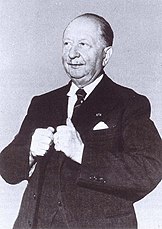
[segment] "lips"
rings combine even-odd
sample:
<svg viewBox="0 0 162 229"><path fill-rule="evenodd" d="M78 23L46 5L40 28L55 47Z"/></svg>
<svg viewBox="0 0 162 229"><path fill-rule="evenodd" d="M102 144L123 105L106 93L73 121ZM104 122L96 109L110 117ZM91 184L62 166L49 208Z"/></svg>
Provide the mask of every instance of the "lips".
<svg viewBox="0 0 162 229"><path fill-rule="evenodd" d="M79 63L68 63L68 65L69 65L73 68L78 68L84 65L85 64Z"/></svg>
<svg viewBox="0 0 162 229"><path fill-rule="evenodd" d="M82 66L84 64L80 63L68 63L68 65L77 66Z"/></svg>

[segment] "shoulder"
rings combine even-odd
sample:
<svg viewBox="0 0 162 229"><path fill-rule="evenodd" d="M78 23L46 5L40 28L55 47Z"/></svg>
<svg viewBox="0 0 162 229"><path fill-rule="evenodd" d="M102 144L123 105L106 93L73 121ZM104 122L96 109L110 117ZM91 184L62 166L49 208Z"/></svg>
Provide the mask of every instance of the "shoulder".
<svg viewBox="0 0 162 229"><path fill-rule="evenodd" d="M107 77L108 82L109 80L108 84L110 84L111 89L113 96L114 96L120 101L124 101L126 103L131 102L129 101L136 102L144 104L143 103L149 104L150 103L147 97L144 95L138 93L134 90L131 88L123 86L114 82L114 81Z"/></svg>
<svg viewBox="0 0 162 229"><path fill-rule="evenodd" d="M56 89L43 94L34 96L31 101L31 104L36 104L34 105L42 103L45 104L49 104L54 103L58 101L60 102L62 98L65 98L65 96L68 92L70 87L70 83L69 83L66 85Z"/></svg>
<svg viewBox="0 0 162 229"><path fill-rule="evenodd" d="M117 104L120 104L120 107L123 107L123 110L140 110L148 114L148 116L150 116L151 106L150 107L150 102L146 96L138 93L134 90L131 88L120 85L116 83L112 80L110 78L106 77L106 81L105 85L107 85L107 91L110 90L109 95L111 92L112 100L115 100Z"/></svg>
<svg viewBox="0 0 162 229"><path fill-rule="evenodd" d="M66 94L67 94L68 91L70 87L70 83L68 83L68 84L56 89L40 95L35 96L32 98L37 99L44 100L52 98L52 99L56 97L63 96Z"/></svg>
<svg viewBox="0 0 162 229"><path fill-rule="evenodd" d="M64 86L59 88L52 91L50 91L44 94L34 96L31 101L28 110L28 114L30 113L34 114L35 112L36 114L40 112L41 114L43 109L44 110L48 111L51 110L51 109L59 106L63 103L65 103L66 97L66 95L69 89L69 84L68 84Z"/></svg>
<svg viewBox="0 0 162 229"><path fill-rule="evenodd" d="M137 119L143 116L144 118L144 116L148 118L150 117L151 111L151 107L150 102L147 97L143 95L138 93L132 89L121 86L119 86L120 95L120 99L124 106L124 112L127 117L130 116L131 116Z"/></svg>
<svg viewBox="0 0 162 229"><path fill-rule="evenodd" d="M133 107L139 107L143 109L148 109L149 112L150 108L150 103L148 99L145 95L140 94L133 90L133 89L118 85L119 88L118 89L120 93L119 93L122 100L125 101L126 106Z"/></svg>

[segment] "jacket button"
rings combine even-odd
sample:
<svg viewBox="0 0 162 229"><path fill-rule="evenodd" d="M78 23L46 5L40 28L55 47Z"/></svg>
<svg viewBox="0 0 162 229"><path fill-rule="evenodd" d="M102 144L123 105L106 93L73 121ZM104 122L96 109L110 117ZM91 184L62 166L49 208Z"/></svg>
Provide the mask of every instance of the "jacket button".
<svg viewBox="0 0 162 229"><path fill-rule="evenodd" d="M62 202L60 201L58 201L58 206L61 207L62 206Z"/></svg>
<svg viewBox="0 0 162 229"><path fill-rule="evenodd" d="M103 115L100 113L96 113L96 117L101 117Z"/></svg>
<svg viewBox="0 0 162 229"><path fill-rule="evenodd" d="M98 178L95 176L90 176L89 179L93 181L96 181Z"/></svg>
<svg viewBox="0 0 162 229"><path fill-rule="evenodd" d="M103 177L100 177L99 180L101 183L106 183L106 182Z"/></svg>
<svg viewBox="0 0 162 229"><path fill-rule="evenodd" d="M28 222L29 227L33 226L32 225L31 221L29 219Z"/></svg>
<svg viewBox="0 0 162 229"><path fill-rule="evenodd" d="M36 198L36 194L34 192L33 197L34 201Z"/></svg>
<svg viewBox="0 0 162 229"><path fill-rule="evenodd" d="M97 178L96 176L95 176L93 176L93 180L95 180L96 182Z"/></svg>

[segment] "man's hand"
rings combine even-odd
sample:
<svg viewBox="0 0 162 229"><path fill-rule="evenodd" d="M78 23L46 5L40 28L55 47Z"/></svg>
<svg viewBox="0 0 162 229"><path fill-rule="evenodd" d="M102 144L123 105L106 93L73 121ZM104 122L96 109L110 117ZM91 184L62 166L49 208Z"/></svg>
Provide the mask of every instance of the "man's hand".
<svg viewBox="0 0 162 229"><path fill-rule="evenodd" d="M66 156L71 158L73 160L81 164L83 152L84 145L81 139L80 135L76 130L73 124L69 118L67 118L66 123L66 125L58 126L54 135L54 140L55 148L57 151L61 151L65 153Z"/></svg>
<svg viewBox="0 0 162 229"><path fill-rule="evenodd" d="M47 152L49 148L53 141L53 138L54 134L53 136L54 129L53 127L49 127L46 129L40 128L36 129L32 137L31 145L30 150L31 153L33 157L37 156L44 156Z"/></svg>

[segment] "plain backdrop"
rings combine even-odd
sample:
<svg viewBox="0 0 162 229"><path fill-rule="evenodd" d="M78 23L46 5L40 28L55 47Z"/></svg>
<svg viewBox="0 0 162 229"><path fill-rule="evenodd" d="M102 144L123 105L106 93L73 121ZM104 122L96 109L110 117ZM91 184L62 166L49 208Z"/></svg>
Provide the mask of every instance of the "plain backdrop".
<svg viewBox="0 0 162 229"><path fill-rule="evenodd" d="M62 33L65 27L71 19L80 14L87 12L91 12L99 14L109 21L114 31L115 35L113 55L106 69L106 73L116 82L125 86L130 87L138 92L147 96L151 102L152 110L151 117L154 121L161 135L162 133L162 124L161 120L162 102L162 37L161 24L162 0L156 0L74 0L0 0L0 151L11 141L18 131L26 112L32 97L35 95L41 94L61 86L69 81L63 69L61 59ZM26 181L13 186L6 183L0 177L0 228L11 229L18 212L23 192L26 186ZM136 211L139 225L139 229L157 229L162 228L162 183L154 191L142 200L135 204Z"/></svg>

